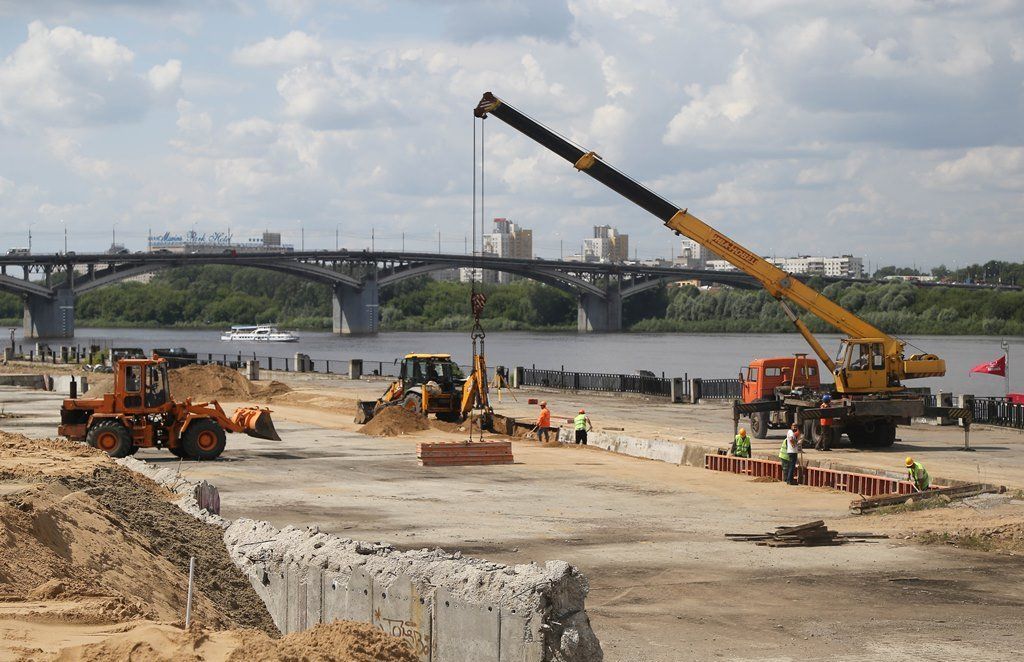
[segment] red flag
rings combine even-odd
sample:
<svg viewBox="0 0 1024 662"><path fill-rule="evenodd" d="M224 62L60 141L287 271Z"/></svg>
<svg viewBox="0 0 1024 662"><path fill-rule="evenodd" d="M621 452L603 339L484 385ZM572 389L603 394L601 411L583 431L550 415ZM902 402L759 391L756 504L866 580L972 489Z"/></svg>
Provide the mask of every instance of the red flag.
<svg viewBox="0 0 1024 662"><path fill-rule="evenodd" d="M1006 377L1006 359L1005 355L993 361L977 365L969 371L972 373L979 373Z"/></svg>

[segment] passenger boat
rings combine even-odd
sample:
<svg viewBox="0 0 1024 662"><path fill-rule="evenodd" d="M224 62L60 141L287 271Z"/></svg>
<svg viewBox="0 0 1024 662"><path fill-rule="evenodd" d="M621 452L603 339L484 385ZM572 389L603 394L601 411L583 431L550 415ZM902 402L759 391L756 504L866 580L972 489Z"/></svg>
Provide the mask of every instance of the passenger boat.
<svg viewBox="0 0 1024 662"><path fill-rule="evenodd" d="M292 332L284 331L280 331L275 327L267 325L261 325L249 326L237 325L231 327L230 331L224 333L220 336L222 341L243 341L266 342L297 342L300 338Z"/></svg>

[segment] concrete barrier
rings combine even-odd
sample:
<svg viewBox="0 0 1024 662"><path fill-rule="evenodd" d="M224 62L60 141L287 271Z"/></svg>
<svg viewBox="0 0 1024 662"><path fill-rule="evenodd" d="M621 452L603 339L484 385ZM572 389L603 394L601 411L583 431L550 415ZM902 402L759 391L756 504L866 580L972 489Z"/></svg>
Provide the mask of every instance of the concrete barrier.
<svg viewBox="0 0 1024 662"><path fill-rule="evenodd" d="M39 374L28 374L24 375L14 374L5 374L0 376L0 386L11 386L44 390L48 390L49 381L45 375Z"/></svg>
<svg viewBox="0 0 1024 662"><path fill-rule="evenodd" d="M184 479L173 468L157 468L134 458L124 458L116 462L168 487L180 496L178 506L193 516L225 529L224 541L235 563L245 572L282 633L299 631L319 623L342 619L368 622L385 632L407 640L423 662L600 662L603 658L602 648L590 625L584 604L589 585L577 568L563 561L509 566L438 550L399 551L386 544L360 542L320 532L317 528L277 528L264 521L241 519L231 522L199 506L197 484Z"/></svg>
<svg viewBox="0 0 1024 662"><path fill-rule="evenodd" d="M50 390L68 396L70 393L70 386L72 375L63 374L49 376L50 385ZM77 392L79 396L88 390L88 379L86 375L74 376L77 383Z"/></svg>

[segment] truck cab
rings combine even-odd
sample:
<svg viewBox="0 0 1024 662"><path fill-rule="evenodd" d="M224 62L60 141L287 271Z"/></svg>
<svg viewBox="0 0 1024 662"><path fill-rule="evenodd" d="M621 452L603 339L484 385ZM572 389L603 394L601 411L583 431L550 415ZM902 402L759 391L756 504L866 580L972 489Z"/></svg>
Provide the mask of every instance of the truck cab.
<svg viewBox="0 0 1024 662"><path fill-rule="evenodd" d="M817 360L802 354L792 357L777 357L754 359L740 374L742 385L742 401L746 403L775 398L778 387L805 387L816 391L820 386L820 373Z"/></svg>

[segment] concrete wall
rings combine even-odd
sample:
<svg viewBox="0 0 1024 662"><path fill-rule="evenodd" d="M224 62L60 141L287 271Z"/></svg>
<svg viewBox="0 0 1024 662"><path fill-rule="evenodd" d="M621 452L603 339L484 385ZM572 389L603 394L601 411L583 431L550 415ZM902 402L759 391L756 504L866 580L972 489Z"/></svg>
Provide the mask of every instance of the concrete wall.
<svg viewBox="0 0 1024 662"><path fill-rule="evenodd" d="M598 662L604 658L600 644L592 630L584 605L589 583L577 568L563 561L509 566L438 550L399 551L387 544L359 542L320 532L317 528L276 528L266 522L247 519L229 521L198 507L196 486L169 468L157 468L132 457L117 461L180 493L179 507L198 518L225 529L225 543L235 562L245 572L283 633L298 631L319 623L340 619L367 621L383 631L407 640L424 662Z"/></svg>
<svg viewBox="0 0 1024 662"><path fill-rule="evenodd" d="M15 375L8 374L4 375L0 375L0 385L35 389L48 390L49 382L45 375L38 374L26 375Z"/></svg>

